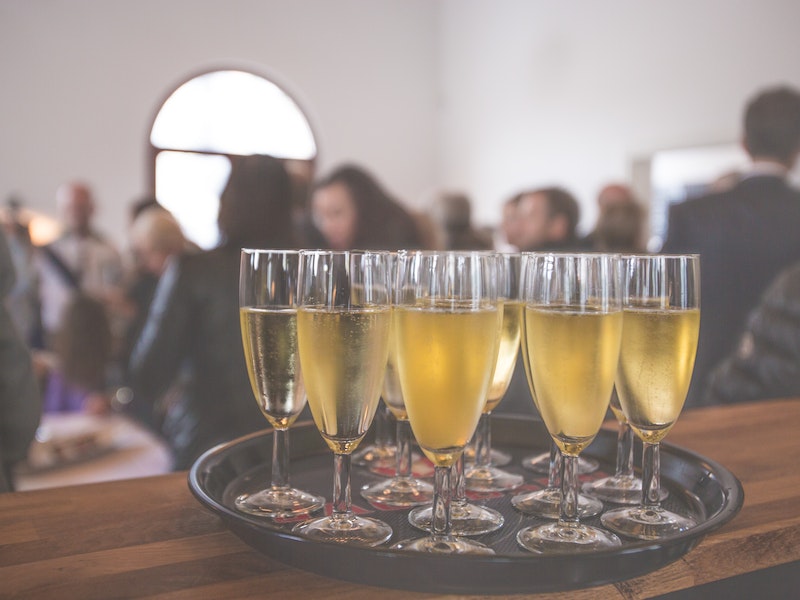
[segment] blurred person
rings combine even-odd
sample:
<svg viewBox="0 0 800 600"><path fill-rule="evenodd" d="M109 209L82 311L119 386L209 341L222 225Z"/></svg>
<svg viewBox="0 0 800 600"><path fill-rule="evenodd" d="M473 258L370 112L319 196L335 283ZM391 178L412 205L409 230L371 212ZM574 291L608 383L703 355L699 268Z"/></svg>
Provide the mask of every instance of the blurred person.
<svg viewBox="0 0 800 600"><path fill-rule="evenodd" d="M27 456L28 448L33 439L40 420L41 412L41 399L30 353L25 343L13 323L4 301L14 284L15 276L9 248L6 242L5 234L0 229L0 492L14 491L13 467Z"/></svg>
<svg viewBox="0 0 800 600"><path fill-rule="evenodd" d="M576 230L580 214L579 206L575 198L565 189L557 187L549 187L522 192L517 203L518 234L518 246L521 251L566 251L575 250L579 243Z"/></svg>
<svg viewBox="0 0 800 600"><path fill-rule="evenodd" d="M800 261L782 271L767 289L748 320L747 326L735 350L719 364L711 373L704 403L709 404L724 404L772 399L794 398L800 396Z"/></svg>
<svg viewBox="0 0 800 600"><path fill-rule="evenodd" d="M493 245L495 250L502 252L514 252L518 251L520 247L519 232L519 221L517 217L517 213L520 199L523 193L517 193L503 203L502 209L500 226L495 233Z"/></svg>
<svg viewBox="0 0 800 600"><path fill-rule="evenodd" d="M15 283L6 298L6 305L11 317L23 340L30 346L41 346L41 332L38 295L38 277L34 260L35 248L31 239L29 224L24 219L21 213L22 206L19 200L12 197L8 202L2 225L4 229L16 277Z"/></svg>
<svg viewBox="0 0 800 600"><path fill-rule="evenodd" d="M92 222L95 211L95 203L91 190L84 182L70 182L59 187L55 198L64 224L64 233L51 244L38 249L36 259L39 282L39 299L44 340L44 346L50 349L61 322L62 313L74 293L82 292L103 301L121 285L123 272L121 257L116 247L93 227Z"/></svg>
<svg viewBox="0 0 800 600"><path fill-rule="evenodd" d="M386 192L372 175L360 167L353 165L343 165L313 185L310 207L311 222L308 233L308 246L338 250L357 249L376 249L391 250L420 248L423 244L417 222L412 214Z"/></svg>
<svg viewBox="0 0 800 600"><path fill-rule="evenodd" d="M112 335L110 322L105 306L98 300L82 293L73 295L62 316L62 322L55 340L55 361L46 376L43 407L44 413L73 412L83 412L91 414L102 414L110 410L110 397L108 393L108 372L112 359Z"/></svg>
<svg viewBox="0 0 800 600"><path fill-rule="evenodd" d="M161 408L159 427L172 449L174 470L187 469L201 453L215 445L263 428L266 423L253 397L243 353L239 320L239 265L241 248L294 248L290 179L282 163L274 157L259 155L233 161L230 177L220 199L218 223L222 238L220 246L208 251L175 255L168 261L158 284L145 324L132 352L129 371L135 401Z"/></svg>
<svg viewBox="0 0 800 600"><path fill-rule="evenodd" d="M637 199L629 186L622 183L610 183L603 186L598 193L597 200L598 209L601 213L611 207L621 205L637 203Z"/></svg>
<svg viewBox="0 0 800 600"><path fill-rule="evenodd" d="M622 183L610 183L603 186L598 193L596 200L598 211L597 221L593 230L582 239L581 244L586 250L599 250L596 238L596 229L607 211L618 207L632 205L638 205L638 201L630 187ZM635 209L631 209L630 214L632 215Z"/></svg>
<svg viewBox="0 0 800 600"><path fill-rule="evenodd" d="M472 224L472 215L471 202L465 194L456 192L442 192L434 197L428 213L437 228L437 247L443 250L487 250L492 248L492 242L476 230Z"/></svg>
<svg viewBox="0 0 800 600"><path fill-rule="evenodd" d="M197 246L187 240L179 224L173 215L158 204L147 204L144 209L137 212L129 230L129 243L134 262L134 266L130 274L121 300L127 317L127 323L119 351L121 362L124 368L128 363L133 346L143 327L158 281L172 258L185 252L198 252Z"/></svg>
<svg viewBox="0 0 800 600"><path fill-rule="evenodd" d="M592 235L592 245L589 249L601 252L628 253L642 253L646 251L645 235L645 211L637 202L608 205L601 213Z"/></svg>
<svg viewBox="0 0 800 600"><path fill-rule="evenodd" d="M757 304L761 295L777 274L800 258L800 192L789 185L787 175L796 163L800 145L800 93L788 87L777 87L760 91L748 102L744 114L743 146L751 159L751 166L733 187L674 205L670 208L667 234L662 253L700 253L702 313L696 363L686 406L703 404L710 371L734 350L743 332L749 314Z"/></svg>

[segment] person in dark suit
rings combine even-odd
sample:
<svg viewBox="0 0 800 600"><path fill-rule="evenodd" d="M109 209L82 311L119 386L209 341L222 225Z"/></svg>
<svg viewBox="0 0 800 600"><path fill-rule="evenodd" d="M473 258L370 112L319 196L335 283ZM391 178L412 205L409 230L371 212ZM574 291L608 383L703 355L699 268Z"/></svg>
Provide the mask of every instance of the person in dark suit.
<svg viewBox="0 0 800 600"><path fill-rule="evenodd" d="M233 162L230 178L220 198L218 222L223 241L215 248L201 253L181 253L170 258L161 276L144 325L131 354L129 372L135 403L148 403L158 409L159 428L173 451L173 470L188 469L204 451L219 443L268 427L253 397L242 347L239 320L239 262L242 248L291 248L295 246L293 234L290 178L281 161L271 156L245 156Z"/></svg>
<svg viewBox="0 0 800 600"><path fill-rule="evenodd" d="M753 161L751 169L730 189L689 200L670 209L667 237L661 253L699 253L701 266L701 326L693 379L685 406L703 405L709 374L716 365L734 350L743 332L748 315L775 276L800 258L800 192L789 185L786 176L796 163L800 149L800 93L785 86L763 90L748 103L744 117L744 147Z"/></svg>

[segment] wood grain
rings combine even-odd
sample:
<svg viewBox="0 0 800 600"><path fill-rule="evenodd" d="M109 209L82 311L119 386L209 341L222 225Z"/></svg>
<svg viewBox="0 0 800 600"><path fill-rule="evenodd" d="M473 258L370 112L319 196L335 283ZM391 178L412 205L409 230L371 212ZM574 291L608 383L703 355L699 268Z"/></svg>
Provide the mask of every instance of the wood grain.
<svg viewBox="0 0 800 600"><path fill-rule="evenodd" d="M0 598L66 598L95 599L145 597L174 600L205 598L271 598L292 599L320 597L348 600L424 598L455 599L461 596L414 593L363 586L329 579L293 568L255 552L224 528L220 520L204 509L189 493L186 472L158 477L0 495ZM740 514L723 528L711 534L682 559L648 575L610 585L558 594L511 596L505 598L592 599L633 599L646 598L800 560L800 436L800 400L785 400L685 411L667 441L686 447L726 466L744 483L745 504Z"/></svg>

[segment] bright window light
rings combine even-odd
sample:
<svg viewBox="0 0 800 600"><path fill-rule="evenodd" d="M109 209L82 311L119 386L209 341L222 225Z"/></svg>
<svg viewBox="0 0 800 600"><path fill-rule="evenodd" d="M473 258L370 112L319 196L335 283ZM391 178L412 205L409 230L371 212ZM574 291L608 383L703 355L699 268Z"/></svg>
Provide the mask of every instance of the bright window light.
<svg viewBox="0 0 800 600"><path fill-rule="evenodd" d="M313 160L318 151L309 123L297 104L276 85L260 76L241 71L230 70L213 72L198 76L180 86L164 103L155 120L150 137L151 143L157 150L155 169L156 196L161 204L173 213L189 239L205 249L216 246L219 236L216 222L220 196L230 172L229 156L259 154L268 154L282 159Z"/></svg>
<svg viewBox="0 0 800 600"><path fill-rule="evenodd" d="M219 207L219 198L226 184L230 171L230 162L226 156L164 151L158 154L156 161L156 195L161 205L172 213L181 226L186 237L202 248L208 249L217 245L219 237L216 221Z"/></svg>
<svg viewBox="0 0 800 600"><path fill-rule="evenodd" d="M276 85L261 77L241 71L219 71L202 75L183 84L165 102L156 119L151 134L151 143L158 148L214 152L239 155L268 154L276 157L305 160L313 158L316 154L316 145L308 122L296 103Z"/></svg>

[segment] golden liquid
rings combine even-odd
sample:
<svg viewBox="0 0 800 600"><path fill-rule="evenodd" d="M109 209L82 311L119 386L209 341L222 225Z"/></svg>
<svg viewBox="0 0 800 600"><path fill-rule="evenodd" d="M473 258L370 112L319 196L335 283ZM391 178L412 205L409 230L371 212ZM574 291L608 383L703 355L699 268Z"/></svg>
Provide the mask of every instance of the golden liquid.
<svg viewBox="0 0 800 600"><path fill-rule="evenodd" d="M622 312L603 312L556 307L529 307L525 309L525 323L531 374L536 391L537 406L550 433L564 454L576 455L592 442L600 427L607 410L619 354L622 324Z"/></svg>
<svg viewBox="0 0 800 600"><path fill-rule="evenodd" d="M495 409L502 399L510 383L519 350L520 336L520 325L522 310L521 302L503 302L502 307L502 319L498 355L489 390L485 407L483 412L488 413Z"/></svg>
<svg viewBox="0 0 800 600"><path fill-rule="evenodd" d="M240 309L240 322L245 358L252 390L262 412L273 427L279 429L286 429L293 423L306 404L305 391L297 348L297 314L295 309L272 309L245 307Z"/></svg>
<svg viewBox="0 0 800 600"><path fill-rule="evenodd" d="M620 404L619 397L615 389L611 396L609 406L616 418L619 423L626 423L627 419L625 416ZM623 321L624 323L624 316Z"/></svg>
<svg viewBox="0 0 800 600"><path fill-rule="evenodd" d="M388 307L359 309L333 310L302 308L298 310L298 342L309 404L316 426L334 453L347 454L353 451L366 433L378 406L387 358L390 311Z"/></svg>
<svg viewBox="0 0 800 600"><path fill-rule="evenodd" d="M396 419L404 421L408 420L408 416L403 396L398 372L396 367L397 363L397 357L394 315L393 316L390 327L389 348L388 357L382 392L382 397L387 407Z"/></svg>
<svg viewBox="0 0 800 600"><path fill-rule="evenodd" d="M616 383L622 407L634 431L645 441L653 443L663 439L678 417L682 409L691 379L696 352L700 319L700 310L626 309L624 313L622 343Z"/></svg>
<svg viewBox="0 0 800 600"><path fill-rule="evenodd" d="M539 411L538 402L535 392L533 380L530 369L529 349L528 348L527 321L526 317L527 311L523 308L521 316L520 331L521 329L520 349L524 370L533 402L537 411Z"/></svg>
<svg viewBox="0 0 800 600"><path fill-rule="evenodd" d="M450 466L458 459L475 430L483 408L497 354L497 339L499 335L499 311L493 307L472 310L410 307L396 307L398 368L408 416L417 442L431 461L440 466Z"/></svg>

